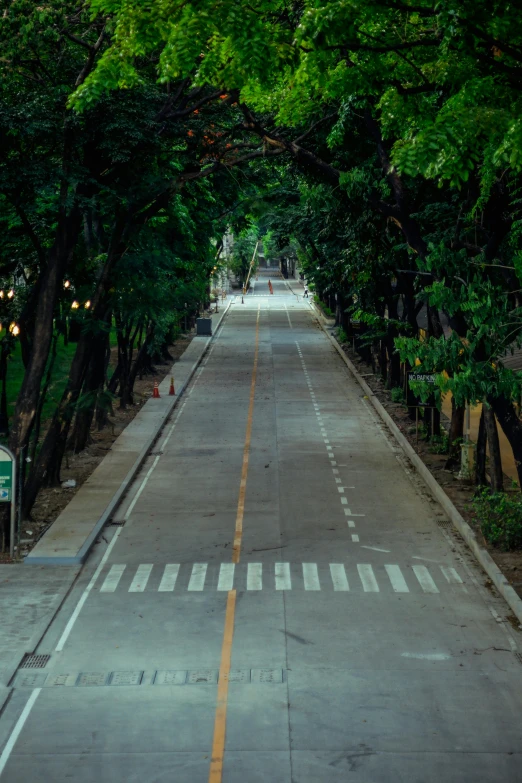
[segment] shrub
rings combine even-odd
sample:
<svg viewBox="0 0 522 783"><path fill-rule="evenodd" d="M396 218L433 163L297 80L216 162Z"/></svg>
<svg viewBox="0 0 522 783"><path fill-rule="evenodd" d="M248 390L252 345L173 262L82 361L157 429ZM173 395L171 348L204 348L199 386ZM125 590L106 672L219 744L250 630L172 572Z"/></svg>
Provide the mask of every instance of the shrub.
<svg viewBox="0 0 522 783"><path fill-rule="evenodd" d="M342 344L348 342L348 336L345 331L342 327L339 327L337 334L337 338L340 343Z"/></svg>
<svg viewBox="0 0 522 783"><path fill-rule="evenodd" d="M449 447L449 438L447 433L443 433L441 436L433 435L430 440L430 452L437 454L447 454Z"/></svg>
<svg viewBox="0 0 522 783"><path fill-rule="evenodd" d="M393 387L390 391L392 401L396 403L405 403L404 391L402 387L396 386L398 387Z"/></svg>
<svg viewBox="0 0 522 783"><path fill-rule="evenodd" d="M522 498L520 494L512 495L501 493L491 493L486 487L478 492L473 502L474 511L485 539L495 546L505 551L522 548Z"/></svg>

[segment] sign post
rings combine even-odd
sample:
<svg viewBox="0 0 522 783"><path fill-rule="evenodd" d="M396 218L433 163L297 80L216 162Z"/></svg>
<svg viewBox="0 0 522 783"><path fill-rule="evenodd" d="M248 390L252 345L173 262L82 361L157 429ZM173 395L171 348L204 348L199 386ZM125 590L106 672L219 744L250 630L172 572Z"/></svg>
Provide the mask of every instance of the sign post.
<svg viewBox="0 0 522 783"><path fill-rule="evenodd" d="M419 407L426 409L431 408L431 434L433 437L434 421L435 401L433 395L430 395L430 399L426 403L420 402L416 405L407 407L415 407L416 415L416 444L418 449ZM410 385L411 381L421 381L430 385L434 386L436 381L436 375L429 373L407 372L407 397L410 398Z"/></svg>
<svg viewBox="0 0 522 783"><path fill-rule="evenodd" d="M11 503L10 524L10 557L14 558L15 532L16 504L16 461L13 453L6 447L0 444L0 503Z"/></svg>

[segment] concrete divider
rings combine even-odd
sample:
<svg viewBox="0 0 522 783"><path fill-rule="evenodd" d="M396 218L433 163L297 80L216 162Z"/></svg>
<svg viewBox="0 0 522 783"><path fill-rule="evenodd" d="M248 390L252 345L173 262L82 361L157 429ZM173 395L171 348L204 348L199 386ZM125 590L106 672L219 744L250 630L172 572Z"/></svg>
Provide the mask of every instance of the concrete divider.
<svg viewBox="0 0 522 783"><path fill-rule="evenodd" d="M152 446L182 395L222 324L231 305L230 301L225 310L217 316L213 316L213 336L206 338L196 336L159 386L161 399L150 398L113 444L111 449L23 562L29 565L77 565L83 563L102 528L114 513L134 479ZM171 373L175 378L176 396L168 396Z"/></svg>
<svg viewBox="0 0 522 783"><path fill-rule="evenodd" d="M427 486L435 500L439 503L446 513L454 526L461 535L478 562L512 610L518 620L522 625L522 600L486 550L479 543L475 533L467 523L422 460L402 433L369 386L359 374L356 368L346 355L336 340L322 327L326 335L367 396L382 420L392 433L406 455Z"/></svg>

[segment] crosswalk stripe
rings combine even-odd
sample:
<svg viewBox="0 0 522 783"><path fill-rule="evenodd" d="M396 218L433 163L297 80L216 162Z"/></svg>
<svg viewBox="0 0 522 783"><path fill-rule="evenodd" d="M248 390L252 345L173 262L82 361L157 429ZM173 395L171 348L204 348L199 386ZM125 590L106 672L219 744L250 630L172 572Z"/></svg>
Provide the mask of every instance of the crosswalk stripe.
<svg viewBox="0 0 522 783"><path fill-rule="evenodd" d="M233 589L235 563L221 563L217 589L220 591L228 591Z"/></svg>
<svg viewBox="0 0 522 783"><path fill-rule="evenodd" d="M413 565L412 568L423 591L427 593L438 593L439 591L429 572L428 567L419 565Z"/></svg>
<svg viewBox="0 0 522 783"><path fill-rule="evenodd" d="M357 567L361 581L363 586L364 592L379 592L379 587L374 574L372 566L368 564L358 564Z"/></svg>
<svg viewBox="0 0 522 783"><path fill-rule="evenodd" d="M409 589L401 571L400 567L397 565L385 565L385 569L387 573L394 591L404 593L409 592Z"/></svg>
<svg viewBox="0 0 522 783"><path fill-rule="evenodd" d="M127 565L113 565L107 575L100 589L100 592L114 592L116 589L123 573Z"/></svg>
<svg viewBox="0 0 522 783"><path fill-rule="evenodd" d="M145 590L150 574L152 570L153 566L152 564L143 564L138 566L136 573L129 588L129 592L142 592Z"/></svg>
<svg viewBox="0 0 522 783"><path fill-rule="evenodd" d="M349 584L346 575L345 568L343 564L330 564L330 570L334 591L349 591Z"/></svg>
<svg viewBox="0 0 522 783"><path fill-rule="evenodd" d="M440 566L440 570L441 570L448 583L454 583L463 584L463 581L458 573L455 568L450 567Z"/></svg>
<svg viewBox="0 0 522 783"><path fill-rule="evenodd" d="M207 569L207 563L195 563L193 566L191 575L187 589L190 591L202 591L204 587Z"/></svg>
<svg viewBox="0 0 522 783"><path fill-rule="evenodd" d="M179 571L179 564L166 564L163 575L159 586L158 591L161 592L173 591L175 586Z"/></svg>
<svg viewBox="0 0 522 783"><path fill-rule="evenodd" d="M247 567L247 590L262 590L262 563L249 563Z"/></svg>
<svg viewBox="0 0 522 783"><path fill-rule="evenodd" d="M180 574L186 566L177 564L169 564L160 567L149 564L138 564L130 586L128 592L144 592L150 583L153 569L164 568L159 586L151 585L148 591L172 592L176 589L192 591L202 591L206 588L221 591L231 591L238 580L240 590L244 588L243 575L246 570L246 590L260 592L263 588L263 563L247 563L246 568L241 564L237 569L233 563L220 563L217 584L214 578L207 580L209 564L204 562L187 565L191 572L187 588L180 584ZM265 575L265 587L273 590L275 577L275 590L292 590L292 569L301 567L303 580L298 582L293 588L315 591L331 588L335 591L349 591L349 583L345 564L337 563L329 564L331 583L320 579L318 563L274 563L274 573ZM364 592L377 593L382 591L378 581L378 571L371 564L357 564L358 575ZM397 593L411 593L402 567L396 564L385 564L384 568L393 591ZM428 567L423 565L413 565L412 569L417 582L424 593L436 594L440 591ZM116 564L111 566L100 588L100 593L113 593L121 584L126 565ZM465 590L463 581L455 567L439 566L445 583L461 585L461 589ZM216 573L217 567L210 563L212 574ZM353 520L347 520L348 525L354 528ZM352 534L352 541L358 537Z"/></svg>
<svg viewBox="0 0 522 783"><path fill-rule="evenodd" d="M302 566L304 584L305 590L309 591L316 591L321 589L319 579L317 565L314 563L303 563Z"/></svg>
<svg viewBox="0 0 522 783"><path fill-rule="evenodd" d="M291 588L290 563L275 563L275 584L276 590L290 590Z"/></svg>

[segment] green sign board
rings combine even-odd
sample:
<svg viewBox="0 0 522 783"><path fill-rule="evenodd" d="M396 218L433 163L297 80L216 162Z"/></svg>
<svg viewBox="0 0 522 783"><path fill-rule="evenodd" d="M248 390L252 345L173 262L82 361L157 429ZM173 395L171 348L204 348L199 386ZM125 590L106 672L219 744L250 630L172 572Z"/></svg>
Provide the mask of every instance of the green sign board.
<svg viewBox="0 0 522 783"><path fill-rule="evenodd" d="M1 459L5 455L1 454L0 457L0 502L10 502L12 499L12 461L9 459Z"/></svg>

